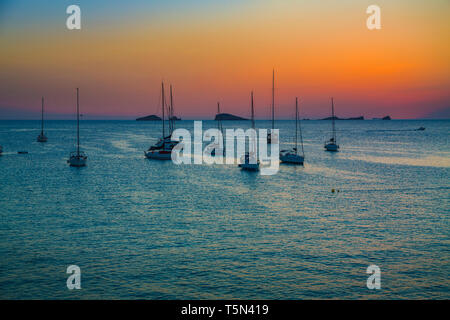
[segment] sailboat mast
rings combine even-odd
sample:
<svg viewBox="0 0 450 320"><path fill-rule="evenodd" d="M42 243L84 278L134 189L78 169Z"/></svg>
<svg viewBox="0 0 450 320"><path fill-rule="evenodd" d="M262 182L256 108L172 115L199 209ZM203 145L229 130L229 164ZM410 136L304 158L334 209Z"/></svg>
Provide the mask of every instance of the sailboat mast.
<svg viewBox="0 0 450 320"><path fill-rule="evenodd" d="M332 127L333 139L336 144L336 140L335 125L335 121L334 108L334 104L333 97L331 98L332 106Z"/></svg>
<svg viewBox="0 0 450 320"><path fill-rule="evenodd" d="M222 129L220 117L218 117L218 130L222 132ZM219 116L220 112L220 102L217 102L217 113Z"/></svg>
<svg viewBox="0 0 450 320"><path fill-rule="evenodd" d="M274 89L275 91L274 86L275 86L274 83L274 69L273 69L272 86L272 129L274 129Z"/></svg>
<svg viewBox="0 0 450 320"><path fill-rule="evenodd" d="M253 97L253 90L251 93L251 114L252 128L255 129L254 113Z"/></svg>
<svg viewBox="0 0 450 320"><path fill-rule="evenodd" d="M302 149L302 155L304 158L304 149L302 133L301 122L300 124L299 113L297 107L296 108L296 116L298 124L300 136L300 140Z"/></svg>
<svg viewBox="0 0 450 320"><path fill-rule="evenodd" d="M42 103L41 118L41 135L43 135L44 129L44 97L42 97Z"/></svg>
<svg viewBox="0 0 450 320"><path fill-rule="evenodd" d="M79 146L80 146L79 127L79 88L77 88L77 156L81 155L80 154L80 150Z"/></svg>
<svg viewBox="0 0 450 320"><path fill-rule="evenodd" d="M164 90L164 83L162 82L162 114L162 127L163 141L165 137L165 118L164 107L165 103Z"/></svg>
<svg viewBox="0 0 450 320"><path fill-rule="evenodd" d="M253 94L253 90L251 93L251 113L252 129L256 130L255 129L254 110ZM256 142L254 138L257 136L253 136L252 142L250 143L251 153L256 153ZM256 135L256 131L255 134Z"/></svg>
<svg viewBox="0 0 450 320"><path fill-rule="evenodd" d="M170 85L170 104L169 119L169 123L170 129L169 127L170 132L170 136L171 135L174 129L174 122L173 115L174 117L173 110L173 100L172 89L172 85Z"/></svg>
<svg viewBox="0 0 450 320"><path fill-rule="evenodd" d="M295 154L297 154L297 147L298 143L297 139L298 133L298 99L296 96L296 100L295 115L295 147Z"/></svg>

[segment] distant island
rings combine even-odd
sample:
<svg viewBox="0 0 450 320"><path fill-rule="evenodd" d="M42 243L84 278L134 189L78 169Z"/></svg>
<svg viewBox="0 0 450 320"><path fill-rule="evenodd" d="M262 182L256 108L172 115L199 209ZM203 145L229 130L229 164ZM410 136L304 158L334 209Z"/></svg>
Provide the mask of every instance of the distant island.
<svg viewBox="0 0 450 320"><path fill-rule="evenodd" d="M150 116L141 117L136 119L136 121L161 121L161 118L159 116L153 115L148 115Z"/></svg>
<svg viewBox="0 0 450 320"><path fill-rule="evenodd" d="M391 120L391 117L388 115L382 118L373 118L373 120Z"/></svg>
<svg viewBox="0 0 450 320"><path fill-rule="evenodd" d="M215 116L215 120L249 120L241 117L226 113L220 113Z"/></svg>
<svg viewBox="0 0 450 320"><path fill-rule="evenodd" d="M136 119L136 121L159 121L163 120L158 116L154 115L148 115L150 116L141 117ZM181 120L182 119L175 116L173 116L169 119L177 121Z"/></svg>
<svg viewBox="0 0 450 320"><path fill-rule="evenodd" d="M363 116L350 118L340 118L336 116L334 116L334 120L364 120L364 117ZM321 119L322 120L333 120L333 117L329 117Z"/></svg>

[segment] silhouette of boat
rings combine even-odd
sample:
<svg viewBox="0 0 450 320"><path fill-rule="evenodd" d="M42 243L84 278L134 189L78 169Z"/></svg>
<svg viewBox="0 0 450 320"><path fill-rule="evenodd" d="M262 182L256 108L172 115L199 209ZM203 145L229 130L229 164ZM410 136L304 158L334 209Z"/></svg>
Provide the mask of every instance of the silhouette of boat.
<svg viewBox="0 0 450 320"><path fill-rule="evenodd" d="M86 154L82 151L80 151L80 145L79 124L79 120L80 116L79 109L79 88L77 88L77 150L70 153L69 161L68 159L67 161L71 167L82 167L86 166L87 158Z"/></svg>
<svg viewBox="0 0 450 320"><path fill-rule="evenodd" d="M170 102L168 120L169 118L169 134L167 137L165 134L165 102L164 85L163 81L161 85L162 99L162 136L158 142L154 145L150 147L147 151L144 151L145 157L149 159L164 160L171 160L172 149L180 142L171 140L171 136L174 129L175 121L173 115L173 105L172 86L170 86Z"/></svg>
<svg viewBox="0 0 450 320"><path fill-rule="evenodd" d="M47 138L44 133L44 97L42 97L41 114L41 133L38 135L37 140L39 142L47 142Z"/></svg>
<svg viewBox="0 0 450 320"><path fill-rule="evenodd" d="M298 98L296 98L295 113L296 124L295 125L295 147L291 150L284 150L280 151L280 161L283 163L290 163L294 164L303 165L304 161L304 154L303 141L301 129L299 130L299 126L298 105ZM297 146L298 144L298 131L301 131L300 132L300 136L302 151L302 155L299 155Z"/></svg>
<svg viewBox="0 0 450 320"><path fill-rule="evenodd" d="M253 141L249 141L249 152L246 152L241 158L241 162L239 166L242 170L251 171L259 171L260 162L257 155L256 150L256 137L253 137ZM255 130L254 112L253 97L253 90L251 93L251 113L252 129Z"/></svg>
<svg viewBox="0 0 450 320"><path fill-rule="evenodd" d="M332 110L332 138L327 142L326 142L324 147L326 150L327 151L337 152L339 150L339 146L337 143L336 139L335 122L334 107L334 103L333 98L331 98Z"/></svg>

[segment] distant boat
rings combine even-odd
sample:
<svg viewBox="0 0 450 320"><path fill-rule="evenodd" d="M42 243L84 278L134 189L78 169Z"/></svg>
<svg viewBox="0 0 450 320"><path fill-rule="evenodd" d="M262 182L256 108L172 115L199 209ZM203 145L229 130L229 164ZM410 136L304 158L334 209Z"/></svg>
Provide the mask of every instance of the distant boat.
<svg viewBox="0 0 450 320"><path fill-rule="evenodd" d="M218 127L218 131L221 133L222 137L222 148L220 148L220 143L216 142L210 147L214 149L211 151L211 155L214 156L215 156L216 152L217 149L220 155L221 152L223 156L225 153L225 145L223 144L224 138L222 122L221 118L216 116L215 120L216 119ZM217 102L217 113L218 115L221 114L220 111L220 104L221 103Z"/></svg>
<svg viewBox="0 0 450 320"><path fill-rule="evenodd" d="M222 134L223 136L223 131L222 120L219 118L217 118L218 129ZM220 102L217 102L217 111L219 115L220 113Z"/></svg>
<svg viewBox="0 0 450 320"><path fill-rule="evenodd" d="M79 88L77 88L77 150L72 152L71 151L70 158L66 161L71 165L69 166L78 167L83 167L85 166L87 161L87 157L84 152L80 151L80 145L79 124L79 120L80 116L79 109Z"/></svg>
<svg viewBox="0 0 450 320"><path fill-rule="evenodd" d="M242 170L251 171L259 171L260 162L257 155L256 148L256 141L251 141L253 142L249 142L249 152L247 152L242 156L240 165L239 166ZM254 110L253 99L253 90L251 93L251 113L252 129L255 130Z"/></svg>
<svg viewBox="0 0 450 320"><path fill-rule="evenodd" d="M42 97L41 114L41 133L38 135L37 140L39 142L47 142L47 138L44 133L44 97Z"/></svg>
<svg viewBox="0 0 450 320"><path fill-rule="evenodd" d="M327 142L326 142L324 147L327 151L331 151L335 152L339 150L339 145L337 145L336 137L335 124L334 106L334 102L332 97L331 99L332 109L332 138Z"/></svg>
<svg viewBox="0 0 450 320"><path fill-rule="evenodd" d="M144 151L145 157L149 159L166 160L171 160L172 149L180 142L176 141L172 141L171 136L175 125L175 121L173 117L173 105L172 86L170 86L170 102L168 120L169 118L169 134L167 137L165 134L165 104L164 83L161 84L162 100L162 136L160 140L156 144L152 146L146 151Z"/></svg>
<svg viewBox="0 0 450 320"><path fill-rule="evenodd" d="M272 84L272 104L271 108L272 114L272 130L274 130L275 125L274 127L275 116L274 112L275 108L275 98L274 93L275 89L274 78L274 71L273 69ZM267 136L267 143L270 144L273 142L274 143L278 140L276 136L274 135L272 138L272 134L270 131Z"/></svg>
<svg viewBox="0 0 450 320"><path fill-rule="evenodd" d="M417 131L424 131L425 129L425 127L419 127L419 128L415 130Z"/></svg>
<svg viewBox="0 0 450 320"><path fill-rule="evenodd" d="M303 141L301 127L299 126L298 105L298 98L296 98L295 115L295 147L291 150L282 150L280 153L280 161L283 163L290 163L294 164L303 165L304 163L304 154ZM298 132L300 132L300 138L302 150L302 155L298 155Z"/></svg>
<svg viewBox="0 0 450 320"><path fill-rule="evenodd" d="M0 147L0 155L2 155L3 151L3 149L1 145Z"/></svg>

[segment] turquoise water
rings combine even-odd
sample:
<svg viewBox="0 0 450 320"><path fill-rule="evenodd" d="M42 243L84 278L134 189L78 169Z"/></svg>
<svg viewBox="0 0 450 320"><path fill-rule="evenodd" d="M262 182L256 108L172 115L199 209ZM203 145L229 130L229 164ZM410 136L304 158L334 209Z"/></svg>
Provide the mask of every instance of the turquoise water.
<svg viewBox="0 0 450 320"><path fill-rule="evenodd" d="M231 165L199 165L183 166L145 159L142 152L159 138L160 123L121 121L83 121L81 125L82 148L88 155L88 167L71 169L66 162L70 151L74 150L75 121L48 121L46 130L49 141L45 144L35 143L39 130L39 121L0 121L0 142L5 152L0 158L0 299L17 299L83 298L90 299L290 299L345 298L353 299L450 298L450 224L449 219L450 179L450 121L338 121L337 128L341 153L323 152L323 143L329 136L330 123L326 121L303 121L306 159L305 167L282 166L276 175L268 176L242 171ZM66 268L73 263L81 268L81 290L68 291ZM366 268L372 263L381 267L381 290L368 290ZM293 142L294 121L278 121L284 148ZM249 126L249 122L225 122L225 128ZM177 126L193 130L193 121L180 121ZM270 127L270 121L257 121L257 127ZM217 126L213 121L203 121L204 128ZM18 150L26 150L30 154L18 155ZM427 127L425 131L412 131L421 126Z"/></svg>

